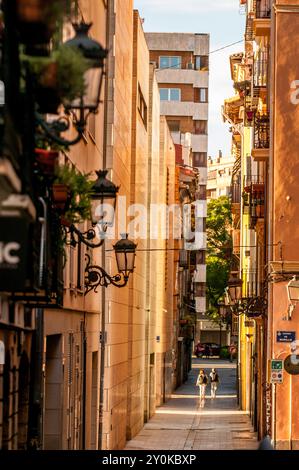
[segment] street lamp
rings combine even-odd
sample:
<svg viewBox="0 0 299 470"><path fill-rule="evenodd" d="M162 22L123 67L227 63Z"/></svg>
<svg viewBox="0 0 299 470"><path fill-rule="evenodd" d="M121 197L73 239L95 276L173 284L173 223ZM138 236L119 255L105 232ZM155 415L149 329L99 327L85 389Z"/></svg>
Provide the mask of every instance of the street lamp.
<svg viewBox="0 0 299 470"><path fill-rule="evenodd" d="M111 284L118 288L125 287L128 282L130 274L133 273L137 246L134 242L128 239L128 234L125 234L113 247L115 252L118 271L117 275L111 276L101 267L97 265L91 265L91 260L89 255L86 255L87 261L87 265L85 271L85 295L92 291L97 292L98 287L107 287Z"/></svg>
<svg viewBox="0 0 299 470"><path fill-rule="evenodd" d="M112 227L114 223L115 212L116 208L117 195L119 188L111 181L107 178L108 170L101 170L96 172L98 178L95 182L92 189L91 200L91 217L93 226L98 225L102 226L104 232L108 227Z"/></svg>
<svg viewBox="0 0 299 470"><path fill-rule="evenodd" d="M104 61L108 54L108 50L104 49L100 43L87 36L92 23L88 24L82 22L79 24L72 24L76 34L73 38L63 44L66 46L79 50L87 61L89 66L84 75L84 81L86 86L84 94L78 97L69 104L65 106L66 113L71 114L77 131L77 136L72 140L68 140L59 136L62 132L66 132L70 127L70 119L61 116L50 123L45 121L39 113L36 113L36 119L37 123L42 129L48 138L60 145L65 146L69 146L74 145L80 141L85 130L87 119L90 113L96 113L99 105L104 73Z"/></svg>
<svg viewBox="0 0 299 470"><path fill-rule="evenodd" d="M107 177L108 170L101 170L96 172L98 178L93 184L91 196L91 221L93 227L98 226L101 230L103 234L106 232L107 228L113 226L117 199L117 195L119 188L111 181ZM97 243L93 243L92 241L97 235L94 228L90 229L86 232L81 232L73 223L69 229L69 233L71 234L71 238L70 245L75 246L80 242L91 248L97 248L103 245L105 236Z"/></svg>
<svg viewBox="0 0 299 470"><path fill-rule="evenodd" d="M124 234L126 235L122 235L122 239L117 242L114 246L118 271L123 274L125 279L129 278L130 273L133 273L134 269L136 250L137 245L135 243L128 239L128 234Z"/></svg>
<svg viewBox="0 0 299 470"><path fill-rule="evenodd" d="M228 292L232 303L235 304L240 300L242 299L242 284L243 284L242 280L231 274L231 275L228 282Z"/></svg>
<svg viewBox="0 0 299 470"><path fill-rule="evenodd" d="M299 302L299 281L295 275L289 282L287 285L287 289L288 295L289 305L288 309L289 319L291 319L292 315L297 303Z"/></svg>

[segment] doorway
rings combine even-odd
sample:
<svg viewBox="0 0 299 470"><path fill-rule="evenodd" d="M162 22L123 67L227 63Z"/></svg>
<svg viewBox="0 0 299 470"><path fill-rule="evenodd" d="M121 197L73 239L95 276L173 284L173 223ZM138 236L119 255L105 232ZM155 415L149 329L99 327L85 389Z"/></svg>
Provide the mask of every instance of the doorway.
<svg viewBox="0 0 299 470"><path fill-rule="evenodd" d="M62 349L62 335L51 335L46 337L46 353L45 376L45 398L44 421L44 450L62 450L62 440L63 418L62 410L63 396L63 382Z"/></svg>

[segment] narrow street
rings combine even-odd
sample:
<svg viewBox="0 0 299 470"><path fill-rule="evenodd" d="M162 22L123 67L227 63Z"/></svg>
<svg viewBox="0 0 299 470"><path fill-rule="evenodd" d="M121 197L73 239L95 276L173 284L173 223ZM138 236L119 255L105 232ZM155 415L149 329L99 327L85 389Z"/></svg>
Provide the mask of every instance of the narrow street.
<svg viewBox="0 0 299 470"><path fill-rule="evenodd" d="M193 368L189 375L188 381L175 392L167 403L157 409L155 416L147 423L139 434L127 444L126 450L236 450L257 450L257 439L252 427L248 415L238 409L236 390L236 366L226 361L214 359L210 360L193 359ZM218 391L217 398L212 402L208 385L206 400L204 408L199 408L198 389L195 385L198 372L200 368L204 368L208 376L213 366L218 370L221 382Z"/></svg>

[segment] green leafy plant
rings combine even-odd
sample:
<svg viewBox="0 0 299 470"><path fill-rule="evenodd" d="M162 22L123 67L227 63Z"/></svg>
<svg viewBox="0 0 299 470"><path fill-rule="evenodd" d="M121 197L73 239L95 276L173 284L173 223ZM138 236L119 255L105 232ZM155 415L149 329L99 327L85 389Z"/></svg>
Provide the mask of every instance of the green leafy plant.
<svg viewBox="0 0 299 470"><path fill-rule="evenodd" d="M89 219L91 212L91 197L93 182L88 179L89 174L83 174L72 167L67 165L65 166L59 166L56 170L56 178L53 184L62 184L68 187L69 193L69 199L66 211L64 215L65 220L71 224L74 223L79 223Z"/></svg>
<svg viewBox="0 0 299 470"><path fill-rule="evenodd" d="M217 322L219 317L218 312L218 303L223 296L228 283L232 254L232 240L230 230L232 220L231 211L231 205L228 197L224 196L210 201L208 205L207 224L207 289L208 313L213 321Z"/></svg>
<svg viewBox="0 0 299 470"><path fill-rule="evenodd" d="M21 57L22 62L28 66L31 73L34 77L39 87L46 88L54 88L63 103L68 104L85 93L86 83L85 85L84 75L91 63L85 58L80 51L72 47L62 45L57 49L48 57L40 57L24 55L24 53Z"/></svg>

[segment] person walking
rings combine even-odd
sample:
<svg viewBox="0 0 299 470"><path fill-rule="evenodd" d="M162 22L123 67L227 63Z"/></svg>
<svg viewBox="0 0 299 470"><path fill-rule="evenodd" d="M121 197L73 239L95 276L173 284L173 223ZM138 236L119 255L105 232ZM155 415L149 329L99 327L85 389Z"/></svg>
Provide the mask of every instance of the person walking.
<svg viewBox="0 0 299 470"><path fill-rule="evenodd" d="M210 374L211 392L211 398L214 399L216 398L216 392L219 385L219 376L215 368L213 368Z"/></svg>
<svg viewBox="0 0 299 470"><path fill-rule="evenodd" d="M203 369L201 369L199 375L198 375L196 384L199 388L199 392L200 406L203 407L204 405L205 399L206 387L208 383L208 379Z"/></svg>

